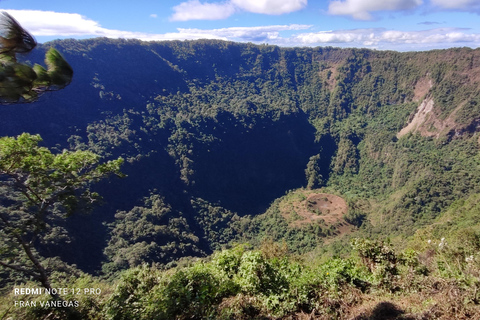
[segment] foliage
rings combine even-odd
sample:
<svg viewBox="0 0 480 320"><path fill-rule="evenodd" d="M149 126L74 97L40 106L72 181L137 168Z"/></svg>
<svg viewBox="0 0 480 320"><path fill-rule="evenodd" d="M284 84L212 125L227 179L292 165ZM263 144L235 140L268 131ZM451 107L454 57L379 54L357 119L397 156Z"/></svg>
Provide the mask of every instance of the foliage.
<svg viewBox="0 0 480 320"><path fill-rule="evenodd" d="M357 251L362 261L380 282L384 285L389 286L394 276L398 275L398 268L397 264L400 262L394 250L387 244L381 241L373 241L366 239L353 239L351 243L353 248Z"/></svg>
<svg viewBox="0 0 480 320"><path fill-rule="evenodd" d="M43 92L61 89L70 84L73 75L73 71L71 67L57 50L53 48L49 49L45 56L46 69L42 66L38 64L32 67L23 63L18 63L16 55L19 53L24 54L29 52L34 49L37 44L33 37L25 30L21 26L12 16L3 11L0 15L0 83L0 103L7 103L31 102L36 100Z"/></svg>
<svg viewBox="0 0 480 320"><path fill-rule="evenodd" d="M39 135L32 135L25 133L15 138L11 137L0 138L0 167L1 197L0 220L2 237L1 256L0 266L21 273L38 281L46 288L50 288L47 273L35 248L40 243L48 241L48 233L57 231L56 220L69 216L78 209L87 210L100 197L97 193L90 190L91 183L98 181L113 173L121 176L119 168L124 159L119 159L99 164L100 159L96 154L86 151L65 151L54 155L48 148L39 146L41 139Z"/></svg>
<svg viewBox="0 0 480 320"><path fill-rule="evenodd" d="M231 228L231 224L238 220L240 218L235 214L218 205L213 205L200 198L191 199L192 206L195 211L195 219L197 223L202 229L204 236L204 238L208 244L210 250L218 250L236 238L235 231Z"/></svg>
<svg viewBox="0 0 480 320"><path fill-rule="evenodd" d="M183 256L203 254L198 247L199 239L192 233L186 220L181 214L177 214L158 195L153 194L145 200L145 205L141 207L135 207L128 212L117 212L116 220L112 225L111 238L104 252L111 261L104 266L104 271L109 273L115 271L136 267L145 263L152 264L166 264Z"/></svg>
<svg viewBox="0 0 480 320"><path fill-rule="evenodd" d="M237 220L232 223L232 228L236 235L236 242L248 242L258 247L266 240L272 240L276 242L284 241L292 252L303 253L313 250L317 245L325 236L323 228L318 224L310 224L303 228L299 228L291 227L281 214L279 208L280 199L277 199L264 214L251 217L247 217Z"/></svg>
<svg viewBox="0 0 480 320"><path fill-rule="evenodd" d="M128 271L122 279L106 308L111 319L127 319L133 317L140 319L167 319L171 318L218 319L278 318L287 319L305 312L311 316L347 319L346 315L364 302L377 296L386 299L390 292L403 288L404 292L396 293L401 296L424 291L422 299L430 299L430 291L438 293L434 283L448 281L445 275L437 274L428 276L411 272L410 266L423 264L411 250L398 255L393 248L387 248L382 242L357 239L354 243L366 266L355 258L335 258L323 263L316 262L307 264L291 257L267 258L258 250L249 251L243 246L217 252L210 261L199 261L188 267L163 272L145 267ZM476 315L480 312L472 300L465 300L457 305L459 312L469 312ZM462 287L462 281L453 282L443 290L457 290ZM426 314L436 309L425 304L419 309ZM475 290L470 288L463 296L475 299ZM447 309L438 309L438 315L449 315ZM391 271L385 271L386 265L394 265L396 272ZM445 301L446 305L451 305L452 301ZM439 261L446 258L438 256ZM421 314L417 308L417 317ZM453 261L451 257L445 261ZM383 272L377 271L383 267Z"/></svg>
<svg viewBox="0 0 480 320"><path fill-rule="evenodd" d="M386 246L384 242L357 238L353 243L361 259L354 256L331 259L321 263L318 258L306 260L290 255L264 255L275 251L282 246L272 242L265 242L263 251L251 250L244 245L216 252L210 259L193 261L187 266L162 271L145 265L124 271L115 286L86 275L67 277L59 275L52 276L55 286L85 288L92 287L101 288L101 294L81 297L66 295L65 300L75 299L79 301L78 315L83 319L254 319L287 319L307 314L317 318L351 319L352 314L359 317L372 308L372 314L381 312L372 307L371 301L384 301L385 306L377 306L402 313L408 313L410 318L430 317L433 312L438 319L447 319L455 314L477 316L480 312L477 292L480 285L476 276L479 270L478 261L467 256L464 263L458 264L457 247L448 248L450 240L441 240L442 246L434 243L435 251L429 262L422 257L424 253L409 249L400 253L392 246ZM0 310L5 315L17 315L25 319L36 319L47 314L54 319L61 318L62 310L34 307L9 310L2 306ZM463 245L467 252L475 249L478 241ZM39 296L23 296L24 301L39 301ZM1 298L7 305L12 303L12 296L5 295ZM419 273L411 269L421 267L429 269L429 273ZM400 301L410 298L410 305L406 306ZM441 298L437 303L429 303Z"/></svg>
<svg viewBox="0 0 480 320"><path fill-rule="evenodd" d="M305 170L305 173L307 181L307 188L310 189L314 189L322 187L324 183L323 178L321 173L321 169L319 161L320 161L320 154L318 154L311 157L310 158Z"/></svg>

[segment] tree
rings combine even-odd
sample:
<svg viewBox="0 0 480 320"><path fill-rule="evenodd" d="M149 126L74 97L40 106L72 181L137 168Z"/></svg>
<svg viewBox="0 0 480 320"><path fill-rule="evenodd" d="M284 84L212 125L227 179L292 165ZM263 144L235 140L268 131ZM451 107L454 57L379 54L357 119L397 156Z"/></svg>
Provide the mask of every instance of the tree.
<svg viewBox="0 0 480 320"><path fill-rule="evenodd" d="M0 266L19 272L40 282L44 288L51 289L47 269L42 263L42 259L38 252L35 248L55 226L55 219L64 218L81 208L85 210L91 207L99 198L98 194L90 190L91 184L112 174L121 175L120 168L123 158L99 164L100 157L92 152L88 151L64 151L55 155L47 148L38 145L42 140L39 135L31 135L26 132L17 137L4 137L0 139L0 231L2 242L0 246Z"/></svg>
<svg viewBox="0 0 480 320"><path fill-rule="evenodd" d="M91 184L112 174L121 175L119 168L123 162L122 158L101 164L99 156L89 151L64 151L54 155L48 148L38 146L42 140L39 135L24 133L16 138L8 137L0 138L0 266L40 282L55 300L63 300L52 290L49 278L49 271L37 249L39 244L52 240L58 240L58 230L62 228L57 225L58 219L62 219L80 209L88 210L100 196L90 190ZM37 64L33 66L17 62L17 54L29 53L37 44L34 38L12 17L3 11L0 15L0 104L30 102L35 101L43 92L61 89L70 84L73 74L72 68L54 48L48 49L45 60L47 69ZM78 311L66 306L58 312L71 320L82 318Z"/></svg>
<svg viewBox="0 0 480 320"><path fill-rule="evenodd" d="M198 247L199 239L191 231L187 221L180 212L173 210L159 195L153 194L144 200L144 206L136 206L127 212L119 211L115 216L116 220L112 225L111 238L104 252L111 262L104 265L104 271L108 273L135 267L144 263L160 265L168 263L183 256L196 256L204 254Z"/></svg>
<svg viewBox="0 0 480 320"><path fill-rule="evenodd" d="M73 75L73 71L71 67L57 50L53 48L49 49L46 54L45 59L46 68L40 65L36 64L32 67L26 64L17 62L17 54L24 54L29 52L35 48L37 44L34 38L11 16L5 12L0 12L0 104L27 102L35 101L41 94L47 91L58 90L64 88L71 82Z"/></svg>
<svg viewBox="0 0 480 320"><path fill-rule="evenodd" d="M309 161L305 170L305 172L307 183L307 189L313 189L322 187L324 183L323 181L323 177L321 173L320 159L320 153L309 158Z"/></svg>

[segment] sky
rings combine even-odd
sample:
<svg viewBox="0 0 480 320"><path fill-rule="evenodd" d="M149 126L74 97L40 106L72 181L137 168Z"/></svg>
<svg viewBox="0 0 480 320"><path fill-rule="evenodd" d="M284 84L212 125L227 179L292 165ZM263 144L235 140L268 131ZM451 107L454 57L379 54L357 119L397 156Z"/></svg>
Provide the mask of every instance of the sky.
<svg viewBox="0 0 480 320"><path fill-rule="evenodd" d="M161 0L79 0L75 1L57 0L40 1L36 0L0 0L0 10L9 13L40 42L69 38L82 39L98 37L121 38L134 38L148 41L210 39L219 39L241 42L264 43L286 47L311 47L322 46L345 47L359 47L381 50L418 51L456 47L480 48L480 0L220 0L191 0L183 1Z"/></svg>

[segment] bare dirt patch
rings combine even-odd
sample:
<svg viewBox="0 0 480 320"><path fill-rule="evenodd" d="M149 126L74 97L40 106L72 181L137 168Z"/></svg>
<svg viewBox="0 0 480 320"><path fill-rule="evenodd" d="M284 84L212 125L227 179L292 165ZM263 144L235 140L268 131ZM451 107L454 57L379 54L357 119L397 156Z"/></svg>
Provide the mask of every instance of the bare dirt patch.
<svg viewBox="0 0 480 320"><path fill-rule="evenodd" d="M339 196L332 194L318 192L318 190L298 190L286 196L279 206L281 214L289 223L293 227L301 227L308 224L318 223L324 227L334 227L339 234L351 232L352 226L344 220L344 216L348 211L348 206L345 200Z"/></svg>
<svg viewBox="0 0 480 320"><path fill-rule="evenodd" d="M318 72L319 78L324 80L329 90L333 90L335 87L337 83L337 77L339 73L338 69L340 64L340 62L332 62L334 63L329 62L325 68Z"/></svg>
<svg viewBox="0 0 480 320"><path fill-rule="evenodd" d="M419 101L424 98L429 91L432 87L433 85L432 80L427 77L423 77L416 82L414 89L414 96L413 101Z"/></svg>
<svg viewBox="0 0 480 320"><path fill-rule="evenodd" d="M328 224L333 224L344 218L343 215L347 213L347 205L344 199L338 196L330 194L322 193L317 194L313 194L309 195L304 204L306 210L302 210L299 214L308 220L308 219L313 220L322 219Z"/></svg>

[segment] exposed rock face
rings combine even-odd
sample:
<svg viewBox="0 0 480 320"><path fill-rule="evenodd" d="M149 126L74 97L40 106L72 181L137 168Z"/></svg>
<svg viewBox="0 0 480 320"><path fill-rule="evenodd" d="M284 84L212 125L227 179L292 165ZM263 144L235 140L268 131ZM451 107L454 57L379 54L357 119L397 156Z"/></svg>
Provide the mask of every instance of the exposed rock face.
<svg viewBox="0 0 480 320"><path fill-rule="evenodd" d="M463 108L467 101L463 102L448 115L444 120L439 117L440 112L436 110L434 101L432 97L426 97L419 106L415 114L411 116L408 124L397 133L397 138L400 138L408 133L419 133L425 137L433 137L437 138L441 136L448 136L449 138L453 138L461 136L465 134L471 134L480 130L480 118L474 119L469 123L457 123L456 121L457 113Z"/></svg>
<svg viewBox="0 0 480 320"><path fill-rule="evenodd" d="M432 114L431 113L434 109L434 101L430 98L426 98L420 105L417 110L417 111L413 116L407 126L402 129L397 135L398 139L399 138L410 132L415 132L419 130L427 121L431 119Z"/></svg>

